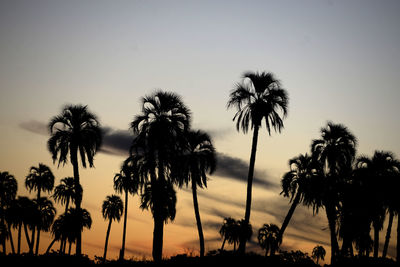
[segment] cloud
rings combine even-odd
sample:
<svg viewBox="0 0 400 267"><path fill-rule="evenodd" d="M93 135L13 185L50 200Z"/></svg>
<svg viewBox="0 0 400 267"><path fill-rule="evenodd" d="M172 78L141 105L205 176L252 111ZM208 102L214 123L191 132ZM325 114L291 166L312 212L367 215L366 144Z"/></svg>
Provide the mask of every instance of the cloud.
<svg viewBox="0 0 400 267"><path fill-rule="evenodd" d="M19 125L19 127L27 131L38 134L43 135L48 135L48 131L47 124L35 120L31 120L29 121L21 122Z"/></svg>
<svg viewBox="0 0 400 267"><path fill-rule="evenodd" d="M101 149L101 152L114 155L128 156L130 147L132 143L134 136L132 132L127 130L116 130L110 127L102 127L103 135L103 145Z"/></svg>
<svg viewBox="0 0 400 267"><path fill-rule="evenodd" d="M217 168L215 172L215 175L247 183L248 172L249 164L243 160L239 158L233 157L226 154L217 152ZM279 184L270 181L267 172L256 169L253 180L254 185L262 187L269 190L279 188Z"/></svg>

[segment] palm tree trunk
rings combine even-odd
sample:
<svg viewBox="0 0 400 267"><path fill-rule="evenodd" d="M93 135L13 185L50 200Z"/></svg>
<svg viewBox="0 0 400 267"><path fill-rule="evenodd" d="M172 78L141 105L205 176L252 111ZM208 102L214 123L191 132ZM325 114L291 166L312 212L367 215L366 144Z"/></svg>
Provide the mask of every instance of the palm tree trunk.
<svg viewBox="0 0 400 267"><path fill-rule="evenodd" d="M68 255L71 255L72 242L69 242L69 246Z"/></svg>
<svg viewBox="0 0 400 267"><path fill-rule="evenodd" d="M390 210L389 213L389 220L388 224L387 231L385 239L384 248L383 247L382 257L384 258L386 257L389 243L391 234L392 225L394 217L394 213L393 210Z"/></svg>
<svg viewBox="0 0 400 267"><path fill-rule="evenodd" d="M30 251L31 245L31 243L28 232L27 226L24 222L24 229L26 240Z"/></svg>
<svg viewBox="0 0 400 267"><path fill-rule="evenodd" d="M373 223L374 233L374 258L378 258L379 246L379 228L377 224L378 223Z"/></svg>
<svg viewBox="0 0 400 267"><path fill-rule="evenodd" d="M249 164L248 179L247 187L246 208L244 221L245 225L249 224L250 220L251 205L252 197L252 186L254 173L254 169L256 157L256 154L258 138L259 126L256 124L254 127L253 133L252 146L250 160ZM239 251L240 255L245 253L246 243L246 239L243 234L242 236L244 236L240 238L239 247Z"/></svg>
<svg viewBox="0 0 400 267"><path fill-rule="evenodd" d="M223 251L224 250L224 246L226 241L226 237L224 237L221 248L220 250Z"/></svg>
<svg viewBox="0 0 400 267"><path fill-rule="evenodd" d="M46 254L48 254L53 245L57 240L58 239L54 238L48 247L45 253Z"/></svg>
<svg viewBox="0 0 400 267"><path fill-rule="evenodd" d="M72 146L71 149L70 153L71 157L71 162L73 166L74 181L75 193L75 200L76 210L80 215L81 208L82 196L80 188L79 168L78 165L78 157L77 152L78 154L78 149L76 146ZM81 241L82 235L81 231L77 231L76 242L76 256L81 256L82 252L81 245Z"/></svg>
<svg viewBox="0 0 400 267"><path fill-rule="evenodd" d="M396 259L397 263L400 263L400 216L398 213L397 218L397 234L396 251Z"/></svg>
<svg viewBox="0 0 400 267"><path fill-rule="evenodd" d="M297 192L295 199L294 199L290 208L283 222L277 237L278 244L280 244L282 241L283 236L284 232L288 225L291 219L298 204L300 200L301 195L300 192Z"/></svg>
<svg viewBox="0 0 400 267"><path fill-rule="evenodd" d="M37 228L37 233L36 246L35 255L38 255L39 248L40 234L40 227Z"/></svg>
<svg viewBox="0 0 400 267"><path fill-rule="evenodd" d="M128 203L128 192L126 189L125 194L125 204L124 219L123 232L122 247L120 251L120 255L119 259L122 260L124 259L125 244L126 236L127 219Z"/></svg>
<svg viewBox="0 0 400 267"><path fill-rule="evenodd" d="M163 239L163 233L164 221L161 215L157 210L157 212L155 211L153 217L154 215L154 222L153 239L153 243L152 254L154 261L159 262L162 260Z"/></svg>
<svg viewBox="0 0 400 267"><path fill-rule="evenodd" d="M12 234L10 224L8 224L8 229L10 242L11 250L12 250L12 254L15 254L15 250Z"/></svg>
<svg viewBox="0 0 400 267"><path fill-rule="evenodd" d="M103 259L103 264L106 261L107 249L109 236L112 222L112 220L110 219L108 227L106 236L105 245Z"/></svg>
<svg viewBox="0 0 400 267"><path fill-rule="evenodd" d="M18 256L20 254L21 244L21 237L22 227L22 223L19 223L18 228L18 235L17 252Z"/></svg>
<svg viewBox="0 0 400 267"><path fill-rule="evenodd" d="M338 254L339 249L337 240L336 235L336 218L335 209L331 204L327 204L326 206L325 204L326 213L328 221L330 231L331 247L331 264L334 264L336 261L336 257Z"/></svg>
<svg viewBox="0 0 400 267"><path fill-rule="evenodd" d="M195 214L196 221L198 230L200 246L200 257L204 257L205 249L204 238L201 221L198 204L197 193L196 189L196 185L195 181L192 180L192 188L193 202Z"/></svg>
<svg viewBox="0 0 400 267"><path fill-rule="evenodd" d="M32 228L32 232L30 241L29 250L29 254L33 254L34 246L35 234L36 228L34 225Z"/></svg>

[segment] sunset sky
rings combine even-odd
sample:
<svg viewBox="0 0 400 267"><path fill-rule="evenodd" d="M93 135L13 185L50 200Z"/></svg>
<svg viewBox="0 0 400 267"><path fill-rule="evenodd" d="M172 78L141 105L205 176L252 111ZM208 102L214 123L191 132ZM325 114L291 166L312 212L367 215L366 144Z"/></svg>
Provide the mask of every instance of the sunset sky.
<svg viewBox="0 0 400 267"><path fill-rule="evenodd" d="M0 171L9 171L19 182L18 195L36 196L25 191L24 180L30 167L41 162L51 167L58 183L64 177L73 175L71 165L54 166L46 145L49 136L45 127L52 116L59 114L65 104L84 104L98 116L105 131L103 150L95 156L95 169L81 169L81 182L84 190L83 207L90 211L93 221L92 229L83 233L83 252L91 257L103 254L107 222L101 217L101 205L106 196L114 193L112 185L114 175L127 155L130 141L129 124L140 111L140 98L158 89L177 92L192 112L192 128L206 130L213 138L219 161L216 173L210 177L207 189L199 190L199 202L206 241L206 251L220 248L221 242L218 232L224 217L229 216L239 219L244 216L248 160L250 156L251 134L238 133L232 120L235 111L226 109L229 94L245 71L269 71L275 74L289 94L289 113L282 133L269 136L264 128L260 133L256 163L256 182L253 188L253 205L251 221L255 233L265 222L280 225L289 207L288 200L280 196L280 181L290 158L309 151L311 140L320 137L320 129L329 121L345 124L358 139L358 154L372 155L375 150L390 150L400 157L399 124L400 105L400 1L327 1L133 1L32 1L0 0ZM164 237L164 257L189 252L198 253L198 239L190 190L181 188L178 192L177 215L175 221L166 225ZM317 217L304 207L298 207L286 231L282 249L309 252L318 244L323 245L329 254L329 232L324 210ZM153 222L150 211L139 210L139 196L130 196L126 257L151 257ZM112 225L108 256L116 259L122 240L122 222ZM50 242L49 234L42 234L41 253ZM259 252L255 234L249 247ZM393 229L391 245L397 233ZM63 209L57 205L59 216ZM392 246L389 254L394 255Z"/></svg>

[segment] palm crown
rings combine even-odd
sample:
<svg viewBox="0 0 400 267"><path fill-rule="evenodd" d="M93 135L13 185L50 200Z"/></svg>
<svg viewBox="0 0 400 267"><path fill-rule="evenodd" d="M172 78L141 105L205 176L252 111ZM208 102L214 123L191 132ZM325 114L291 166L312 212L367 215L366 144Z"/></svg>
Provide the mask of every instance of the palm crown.
<svg viewBox="0 0 400 267"><path fill-rule="evenodd" d="M285 90L280 87L280 82L276 79L272 73L262 72L260 73L248 72L243 75L245 81L237 84L235 89L231 92L227 107L236 107L237 111L233 119L233 120L237 120L236 126L238 131L241 128L244 133L247 133L250 123L251 125L251 129L255 126L260 127L263 119L264 119L268 133L271 134L271 127L280 132L283 127L283 118L287 116L288 96Z"/></svg>
<svg viewBox="0 0 400 267"><path fill-rule="evenodd" d="M54 176L49 167L41 163L40 162L38 167L32 166L30 169L29 173L26 177L25 184L26 188L31 192L33 190L38 191L38 194L40 194L40 191L45 191L49 192L53 189L54 185Z"/></svg>

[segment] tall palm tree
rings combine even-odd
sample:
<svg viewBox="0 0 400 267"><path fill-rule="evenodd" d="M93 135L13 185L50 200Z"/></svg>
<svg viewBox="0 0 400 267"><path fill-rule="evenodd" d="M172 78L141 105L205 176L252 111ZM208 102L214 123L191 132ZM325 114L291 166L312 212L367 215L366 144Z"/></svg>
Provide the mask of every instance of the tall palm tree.
<svg viewBox="0 0 400 267"><path fill-rule="evenodd" d="M292 204L283 222L279 232L278 237L279 245L282 241L282 238L285 230L289 223L298 204L301 203L303 199L307 197L309 186L308 186L317 173L314 162L311 157L307 153L304 155L300 154L299 156L292 158L289 162L290 171L284 174L281 182L282 190L281 194L289 198ZM306 204L312 200L305 200Z"/></svg>
<svg viewBox="0 0 400 267"><path fill-rule="evenodd" d="M339 252L339 248L336 236L336 230L337 208L339 205L339 199L338 190L346 180L351 176L352 166L355 158L357 142L356 138L344 125L328 122L326 127L321 129L321 139L316 139L312 141L311 149L312 155L319 164L322 171L321 179L322 179L321 187L319 190L323 192L320 196L322 197L322 202L325 208L330 231L331 245L331 263L335 263L337 256Z"/></svg>
<svg viewBox="0 0 400 267"><path fill-rule="evenodd" d="M135 165L129 164L129 158L123 165L119 173L115 174L114 179L114 190L119 193L125 193L125 205L124 218L122 246L119 259L122 260L124 259L125 246L126 230L127 223L128 201L128 194L137 194L139 187L139 181L137 171L131 167Z"/></svg>
<svg viewBox="0 0 400 267"><path fill-rule="evenodd" d="M80 186L80 182L78 160L78 152L80 156L82 166L86 169L86 160L89 164L89 168L94 166L93 162L94 156L100 147L102 139L102 136L100 124L96 116L88 110L87 106L77 105L66 105L63 109L60 115L53 117L50 121L48 126L51 136L48 142L48 148L55 163L58 159L58 165L67 163L69 154L73 170L76 193L75 198L75 205L78 212L81 208L82 196L82 191ZM81 232L79 232L77 237L76 248L76 254L80 256L82 252L81 245Z"/></svg>
<svg viewBox="0 0 400 267"><path fill-rule="evenodd" d="M262 125L264 119L267 131L271 136L271 128L280 133L284 126L283 119L287 116L288 108L288 96L286 91L281 88L280 82L276 79L272 73L262 72L260 73L248 72L243 75L244 81L237 84L236 88L230 93L230 98L227 105L228 108L235 107L237 111L233 119L236 123L237 130L241 129L246 134L249 128L253 130L253 135L247 186L246 208L244 220L249 224L250 218L252 194L252 186L256 156L259 129ZM245 251L246 240L241 240L239 246L239 251L244 254Z"/></svg>
<svg viewBox="0 0 400 267"><path fill-rule="evenodd" d="M174 189L172 184L167 182L163 180L158 180L154 182L148 182L144 187L143 192L141 196L141 209L150 209L153 215L153 219L156 215L156 211L158 215L162 220L162 224L157 227L154 227L153 238L153 257L156 262L161 260L159 253L161 246L161 254L162 252L162 236L164 224L168 222L168 220L172 221L175 219L176 211L176 193ZM154 236L161 236L161 243L157 240L155 248Z"/></svg>
<svg viewBox="0 0 400 267"><path fill-rule="evenodd" d="M323 246L317 245L319 246L314 247L312 253L312 258L316 259L316 264L318 265L319 263L319 259L324 260L326 253L326 252Z"/></svg>
<svg viewBox="0 0 400 267"><path fill-rule="evenodd" d="M265 256L267 257L268 256L268 252L270 252L270 256L273 256L276 250L278 249L279 245L279 234L280 230L278 226L274 224L264 224L258 231L258 242L261 248L266 250Z"/></svg>
<svg viewBox="0 0 400 267"><path fill-rule="evenodd" d="M52 202L46 197L42 197L38 200L36 200L36 204L38 209L38 222L37 227L38 233L36 243L36 247L35 254L38 255L40 239L40 231L43 231L48 232L54 220L55 214L56 214L56 210L54 207Z"/></svg>
<svg viewBox="0 0 400 267"><path fill-rule="evenodd" d="M1 238L1 244L3 247L3 253L6 254L6 239L9 237L10 233L7 229L5 218L5 212L7 208L12 202L15 199L18 188L17 179L16 181L15 177L7 172L0 172L0 223L1 229L0 234Z"/></svg>
<svg viewBox="0 0 400 267"><path fill-rule="evenodd" d="M186 135L188 143L187 148L178 160L179 164L178 166L179 170L177 172L182 178L179 185L185 184L187 185L191 182L194 209L199 237L200 247L200 257L203 257L205 252L204 238L201 221L197 196L197 187L203 188L203 186L207 188L207 173L212 174L216 166L216 158L215 151L211 139L207 133L197 130L199 131L189 131Z"/></svg>
<svg viewBox="0 0 400 267"><path fill-rule="evenodd" d="M111 228L112 221L115 220L119 222L121 218L123 211L123 205L122 201L120 197L116 195L106 196L106 200L103 201L102 208L102 213L103 217L105 220L109 220L105 242L104 254L103 258L103 262L105 262L107 253L107 249L109 236Z"/></svg>
<svg viewBox="0 0 400 267"><path fill-rule="evenodd" d="M171 172L172 166L176 161L177 154L182 150L185 143L185 132L189 129L190 123L190 111L183 103L180 97L173 93L160 91L156 91L152 95L142 98L142 113L136 116L131 123L131 127L136 137L131 148L131 154L137 155L140 159L139 169L140 179L146 183L146 188L152 188L152 192L159 190L165 190L172 186L166 184L176 181L176 177L171 176ZM168 191L158 191L154 198L152 198L152 209L154 221L153 244L153 257L156 262L162 259L163 229L163 225L167 218L164 214L164 204L158 200L169 198ZM149 179L151 184L147 184Z"/></svg>
<svg viewBox="0 0 400 267"><path fill-rule="evenodd" d="M396 179L399 172L399 163L395 158L393 153L386 151L375 151L373 156L370 158L363 156L359 158L357 164L359 168L366 168L371 179L370 182L370 187L374 193L370 197L375 198L370 208L370 213L372 214L373 218L372 224L374 229L374 257L377 258L379 249L379 233L383 226L387 209L389 209L390 216L388 226L387 234L382 257L386 256L390 235L394 214L394 210L390 208L390 194L387 193L391 186L397 186L392 179Z"/></svg>
<svg viewBox="0 0 400 267"><path fill-rule="evenodd" d="M29 192L33 191L37 191L36 205L38 205L40 201L41 197L41 192L46 192L50 193L54 186L54 176L50 168L44 164L39 163L38 167L32 166L29 171L29 173L26 177L25 182L25 186ZM40 238L40 227L39 223L36 227L38 231L37 235L36 248L36 255L38 252L38 245L39 247L38 241ZM34 240L35 236L35 227L32 231L32 235L31 240L32 240L31 253L33 253Z"/></svg>

